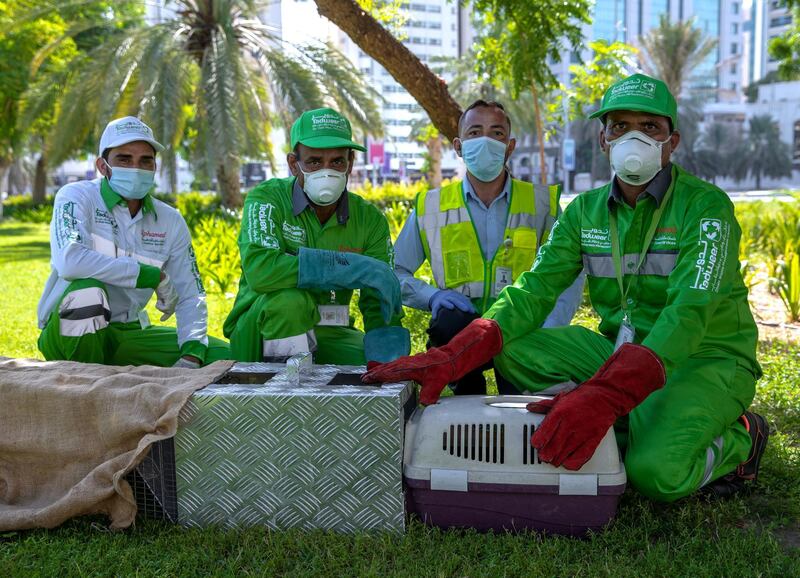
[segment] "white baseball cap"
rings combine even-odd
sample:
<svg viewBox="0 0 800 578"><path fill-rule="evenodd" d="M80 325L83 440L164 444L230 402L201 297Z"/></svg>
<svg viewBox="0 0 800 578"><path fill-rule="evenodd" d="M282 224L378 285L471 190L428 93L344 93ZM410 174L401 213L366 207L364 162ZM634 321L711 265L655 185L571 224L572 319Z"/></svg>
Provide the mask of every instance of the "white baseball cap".
<svg viewBox="0 0 800 578"><path fill-rule="evenodd" d="M121 118L110 121L104 130L100 140L99 151L99 156L102 156L104 151L135 141L143 141L148 143L154 148L156 152L163 152L164 146L155 140L151 129L139 119L131 116Z"/></svg>

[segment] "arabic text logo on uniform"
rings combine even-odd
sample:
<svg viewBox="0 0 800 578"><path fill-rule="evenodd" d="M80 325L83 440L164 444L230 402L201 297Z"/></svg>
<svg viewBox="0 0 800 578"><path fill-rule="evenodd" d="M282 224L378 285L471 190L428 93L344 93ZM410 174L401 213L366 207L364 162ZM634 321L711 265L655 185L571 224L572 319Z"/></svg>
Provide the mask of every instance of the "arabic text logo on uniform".
<svg viewBox="0 0 800 578"><path fill-rule="evenodd" d="M698 243L698 252L695 262L695 266L697 273L695 280L691 287L697 289L718 292L721 284L727 258L728 244L728 238L730 229L729 225L718 219L701 219L700 224L700 233Z"/></svg>
<svg viewBox="0 0 800 578"><path fill-rule="evenodd" d="M341 116L328 113L324 113L322 114L311 116L312 130L332 130L347 131L346 120Z"/></svg>
<svg viewBox="0 0 800 578"><path fill-rule="evenodd" d="M130 120L132 121L121 122L113 126L118 136L132 133L137 134L143 134L151 138L153 138L152 130L146 125L140 121Z"/></svg>
<svg viewBox="0 0 800 578"><path fill-rule="evenodd" d="M656 85L651 81L638 78L632 78L627 81L621 83L611 88L611 96L615 99L619 97L632 96L638 96L650 98L655 98Z"/></svg>

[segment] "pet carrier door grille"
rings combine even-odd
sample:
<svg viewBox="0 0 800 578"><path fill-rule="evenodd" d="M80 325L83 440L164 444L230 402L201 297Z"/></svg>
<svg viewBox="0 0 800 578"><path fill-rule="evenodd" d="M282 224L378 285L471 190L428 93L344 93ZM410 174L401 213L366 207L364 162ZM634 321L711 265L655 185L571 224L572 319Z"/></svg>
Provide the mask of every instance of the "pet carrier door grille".
<svg viewBox="0 0 800 578"><path fill-rule="evenodd" d="M485 424L452 424L442 432L442 450L454 456L474 461L505 464L505 424Z"/></svg>
<svg viewBox="0 0 800 578"><path fill-rule="evenodd" d="M522 446L522 461L524 465L534 465L543 463L541 459L540 459L536 450L531 444L531 437L535 430L535 424L526 425L523 425L522 432L523 443Z"/></svg>

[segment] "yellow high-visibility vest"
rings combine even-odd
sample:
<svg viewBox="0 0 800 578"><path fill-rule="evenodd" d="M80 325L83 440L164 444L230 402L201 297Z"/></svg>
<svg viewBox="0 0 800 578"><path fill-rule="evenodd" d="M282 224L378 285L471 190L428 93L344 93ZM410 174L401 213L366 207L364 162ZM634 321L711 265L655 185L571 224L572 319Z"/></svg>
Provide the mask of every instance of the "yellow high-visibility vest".
<svg viewBox="0 0 800 578"><path fill-rule="evenodd" d="M422 192L416 198L415 211L422 244L438 288L455 290L475 301L480 311L484 311L492 304L504 287L511 284L524 272L531 268L539 246L545 241L557 216L561 185L541 185L512 179L509 207L503 240L490 261L486 260L466 202L461 181L455 181L441 188Z"/></svg>

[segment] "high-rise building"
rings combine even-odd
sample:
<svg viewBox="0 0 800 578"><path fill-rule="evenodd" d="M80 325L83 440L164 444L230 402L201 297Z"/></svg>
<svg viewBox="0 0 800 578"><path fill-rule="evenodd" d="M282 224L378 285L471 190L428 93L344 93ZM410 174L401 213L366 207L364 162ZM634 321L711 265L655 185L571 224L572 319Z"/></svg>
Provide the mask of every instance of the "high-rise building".
<svg viewBox="0 0 800 578"><path fill-rule="evenodd" d="M382 149L382 163L374 168L376 174L391 178L415 175L424 167L426 148L412 136L412 126L425 117L425 113L411 95L379 64L366 54L346 35L331 23L318 15L315 4L310 0L275 0L262 16L263 20L276 28L286 45L318 41L331 42L345 54L363 74L368 82L383 99L379 104L386 134L378 142L378 150ZM466 52L471 45L473 32L469 19L469 10L449 0L411 0L401 5L407 20L399 32L403 44L423 62L433 67L437 57L456 57ZM455 155L450 150L442 156L442 169L446 175L454 173L458 165ZM373 159L367 157L364 163L371 169Z"/></svg>
<svg viewBox="0 0 800 578"><path fill-rule="evenodd" d="M342 33L340 39L342 50L350 56L370 83L383 96L382 115L385 125L385 136L383 140L384 159L381 174L393 178L413 175L423 168L426 150L422 144L415 139L412 127L424 121L425 113L411 95L378 63L358 48L352 40ZM472 42L472 29L468 16L468 10L449 0L411 0L401 5L406 17L405 24L399 32L404 45L424 63L435 68L437 58L457 57L466 53ZM450 175L456 170L458 163L453 151L447 151L442 157L442 170L445 175Z"/></svg>
<svg viewBox="0 0 800 578"><path fill-rule="evenodd" d="M693 96L706 100L736 100L740 98L743 81L744 25L744 12L740 0L596 0L594 7L592 24L586 28L587 40L605 39L610 42L621 41L639 47L641 43L640 38L658 26L662 15L667 15L670 21L677 22L694 18L694 25L702 31L706 37L717 40L716 48L695 68L686 88Z"/></svg>
<svg viewBox="0 0 800 578"><path fill-rule="evenodd" d="M748 32L749 56L749 67L747 79L748 83L753 83L765 77L771 72L777 71L778 62L769 55L768 48L770 42L775 38L784 34L792 24L792 13L781 0L751 0L750 11L750 24Z"/></svg>

